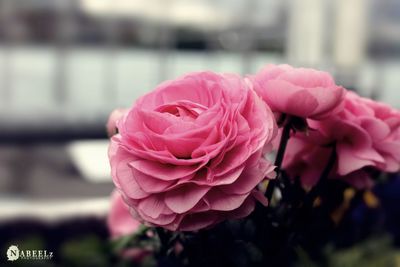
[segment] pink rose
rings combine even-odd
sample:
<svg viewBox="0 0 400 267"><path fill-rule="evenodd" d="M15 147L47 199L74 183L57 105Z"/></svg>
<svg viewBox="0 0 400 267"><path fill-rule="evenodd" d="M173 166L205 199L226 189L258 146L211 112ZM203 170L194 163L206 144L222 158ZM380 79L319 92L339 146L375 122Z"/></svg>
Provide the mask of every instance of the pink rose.
<svg viewBox="0 0 400 267"><path fill-rule="evenodd" d="M288 148L285 155L285 159L283 163L283 167L290 177L299 177L304 188L311 188L316 185L329 159L332 148L324 146L317 145L309 142L305 142L302 138L294 137L289 140ZM338 179L346 181L349 184L358 189L364 189L371 188L373 184L371 177L365 170L361 169L351 172L345 175L340 175L338 172L338 164L336 163L328 178L329 179Z"/></svg>
<svg viewBox="0 0 400 267"><path fill-rule="evenodd" d="M111 136L117 133L117 129L116 125L118 120L129 110L127 109L117 109L113 111L109 117L106 127L108 135L109 136Z"/></svg>
<svg viewBox="0 0 400 267"><path fill-rule="evenodd" d="M368 166L382 171L395 172L400 169L400 113L384 104L363 98L352 92L348 92L345 97L343 110L337 114L323 120L317 121L309 119L307 121L311 129L307 134L297 132L289 142L284 165L292 175L302 176L303 185L312 186L318 181L319 175L326 164L329 153L327 145L335 143L337 155L337 163L335 169L331 174L334 178L344 179L359 188L363 185L368 187L372 185L370 178L363 169Z"/></svg>
<svg viewBox="0 0 400 267"><path fill-rule="evenodd" d="M400 170L400 111L396 110L385 104L361 97L354 93L349 93L345 103L347 107L343 115L347 119L359 124L370 136L373 148L380 156L383 160L376 161L376 167L381 170L389 172L396 172Z"/></svg>
<svg viewBox="0 0 400 267"><path fill-rule="evenodd" d="M335 141L338 155L338 170L339 174L344 175L367 166L371 166L383 171L394 172L400 170L400 140L399 136L400 128L400 112L393 109L383 104L359 96L353 92L349 92L345 98L343 110L338 114L326 120L316 122L310 121L311 128L317 129L325 139Z"/></svg>
<svg viewBox="0 0 400 267"><path fill-rule="evenodd" d="M107 221L108 227L112 238L118 238L123 236L132 234L138 230L141 224L141 223L133 218L129 212L129 208L124 201L122 197L118 191L113 191L111 198L111 205L110 210Z"/></svg>
<svg viewBox="0 0 400 267"><path fill-rule="evenodd" d="M196 230L210 226L229 218L239 218L247 216L254 208L256 199L266 202L256 187L267 176L272 175L274 166L262 157L263 148L271 142L276 132L276 124L271 111L242 78L235 75L221 75L209 72L193 73L173 81L169 81L160 85L152 92L140 98L129 111L117 123L119 134L112 136L109 155L114 183L120 190L135 216L150 225L160 226L170 230Z"/></svg>
<svg viewBox="0 0 400 267"><path fill-rule="evenodd" d="M299 68L294 68L288 65L268 65L255 75L248 77L254 85L256 91L271 108L274 111L304 118L321 119L326 117L340 110L340 106L344 96L345 92L343 88L335 84L333 79L328 73L311 69Z"/></svg>

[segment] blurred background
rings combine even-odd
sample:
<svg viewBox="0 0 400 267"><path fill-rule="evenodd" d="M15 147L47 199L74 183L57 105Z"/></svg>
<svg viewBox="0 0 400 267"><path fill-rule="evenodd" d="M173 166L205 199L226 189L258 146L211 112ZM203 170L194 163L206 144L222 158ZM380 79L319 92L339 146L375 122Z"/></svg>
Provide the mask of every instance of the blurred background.
<svg viewBox="0 0 400 267"><path fill-rule="evenodd" d="M331 72L339 83L360 93L400 108L400 1L394 0L148 0L0 0L0 225L5 233L9 230L9 221L31 219L59 223L70 219L91 216L100 218L106 214L109 206L108 198L113 188L109 173L105 125L109 112L118 107L129 107L137 97L152 89L161 81L174 78L190 71L209 70L222 72L253 73L268 63L288 63L297 66L313 67Z"/></svg>

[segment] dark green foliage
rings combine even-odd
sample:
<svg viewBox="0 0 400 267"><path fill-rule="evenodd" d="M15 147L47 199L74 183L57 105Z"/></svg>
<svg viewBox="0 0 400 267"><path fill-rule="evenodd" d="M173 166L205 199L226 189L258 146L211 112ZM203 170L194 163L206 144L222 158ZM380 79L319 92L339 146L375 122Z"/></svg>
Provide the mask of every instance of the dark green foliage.
<svg viewBox="0 0 400 267"><path fill-rule="evenodd" d="M299 184L298 179L291 180L282 172L283 187L282 198L266 208L260 205L256 209L250 216L244 219L224 222L210 229L206 229L195 233L173 233L160 229L155 232L153 248L154 252L153 256L159 266L191 266L195 267L206 266L212 267L281 266L330 266L334 267L359 266L398 266L399 256L399 251L393 244L390 230L386 226L392 226L392 222L386 222L385 208L384 203L376 207L369 207L363 198L365 191L356 191L347 184L338 180L328 180L321 186L317 201L308 207L305 206L307 194ZM395 199L390 195L380 193L383 189L394 186L390 181L395 181L398 187L394 192L400 192L400 177L393 177L378 185L376 192L372 193L382 202L389 197L395 202L399 210L400 196ZM350 198L345 196L347 191L355 192ZM176 250L177 243L183 247L182 251ZM161 243L156 232L160 233L163 240ZM394 238L394 243L399 242Z"/></svg>

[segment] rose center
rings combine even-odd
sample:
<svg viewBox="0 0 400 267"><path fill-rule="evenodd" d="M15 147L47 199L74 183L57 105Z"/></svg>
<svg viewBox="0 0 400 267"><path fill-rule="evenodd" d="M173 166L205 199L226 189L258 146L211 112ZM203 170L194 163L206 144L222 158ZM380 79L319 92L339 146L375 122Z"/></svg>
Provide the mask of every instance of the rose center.
<svg viewBox="0 0 400 267"><path fill-rule="evenodd" d="M201 113L207 109L206 107L197 103L195 103L188 101L177 101L177 102L166 104L159 107L155 110L161 113L168 113L173 115L177 117L193 119L193 120L197 118Z"/></svg>

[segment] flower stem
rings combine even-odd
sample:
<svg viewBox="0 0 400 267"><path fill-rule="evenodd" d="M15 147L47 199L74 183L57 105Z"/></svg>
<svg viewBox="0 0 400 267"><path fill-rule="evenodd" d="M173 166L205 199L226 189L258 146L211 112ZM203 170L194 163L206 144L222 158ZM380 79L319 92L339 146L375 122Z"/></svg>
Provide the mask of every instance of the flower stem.
<svg viewBox="0 0 400 267"><path fill-rule="evenodd" d="M325 186L326 181L328 178L330 173L335 165L336 159L336 147L334 144L327 163L324 169L321 174L319 179L317 183L309 192L305 197L304 202L303 200L303 205L294 212L291 217L288 221L288 227L292 229L294 228L293 232L289 236L288 241L288 245L293 243L300 231L305 228L310 217L315 199L321 194L321 192Z"/></svg>
<svg viewBox="0 0 400 267"><path fill-rule="evenodd" d="M166 232L161 227L157 227L155 228L160 241L160 249L159 253L162 255L164 255L168 249L169 238Z"/></svg>
<svg viewBox="0 0 400 267"><path fill-rule="evenodd" d="M284 156L287 144L290 137L291 127L292 129L291 122L291 118L292 117L288 116L285 123L282 134L279 146L274 165L276 166L276 177L274 180L270 180L266 191L265 195L267 199L271 199L275 186L279 181L280 179L281 166L283 161Z"/></svg>
<svg viewBox="0 0 400 267"><path fill-rule="evenodd" d="M326 180L328 179L329 175L335 164L336 160L336 147L334 144L326 166L325 167L317 183L310 191L306 196L305 200L304 201L304 207L308 207L311 208L313 204L314 201L321 192L323 188L325 185Z"/></svg>

